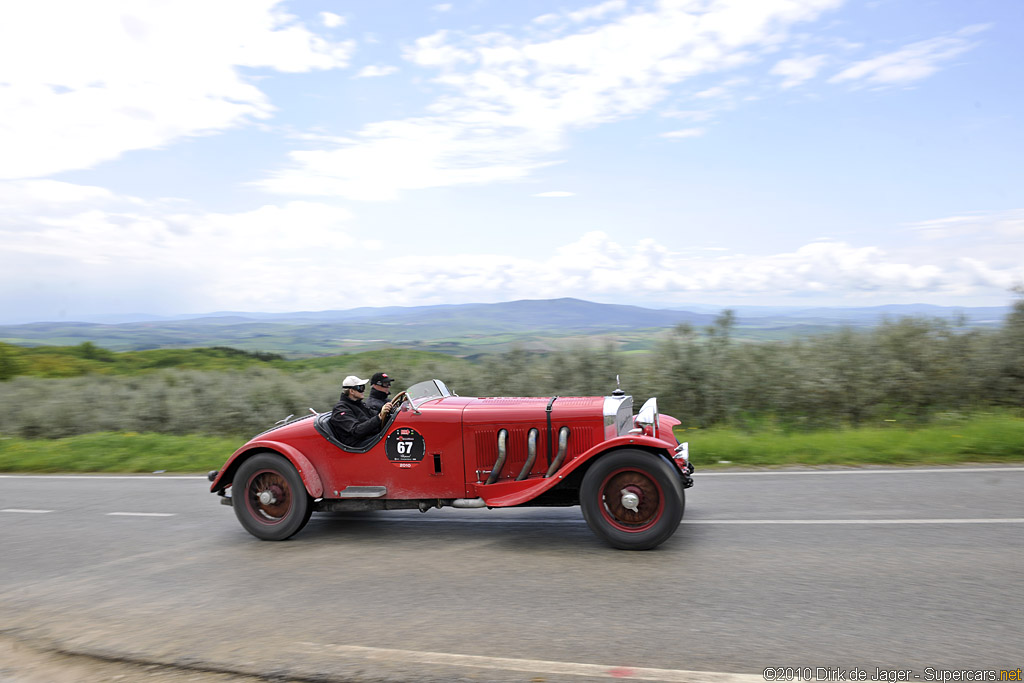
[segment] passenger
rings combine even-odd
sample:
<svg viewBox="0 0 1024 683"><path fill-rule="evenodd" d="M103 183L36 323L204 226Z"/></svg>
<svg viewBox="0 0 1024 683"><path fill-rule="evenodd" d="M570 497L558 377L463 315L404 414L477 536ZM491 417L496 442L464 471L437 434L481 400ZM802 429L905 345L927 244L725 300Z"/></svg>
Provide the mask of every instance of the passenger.
<svg viewBox="0 0 1024 683"><path fill-rule="evenodd" d="M361 379L354 375L349 375L343 381L341 398L333 408L329 422L332 431L337 439L346 445L358 448L364 445L380 432L392 408L391 403L385 403L378 411L370 410L362 400L368 380Z"/></svg>
<svg viewBox="0 0 1024 683"><path fill-rule="evenodd" d="M370 395L365 401L366 405L373 411L379 411L388 400L393 379L387 373L377 372L372 375L370 382Z"/></svg>

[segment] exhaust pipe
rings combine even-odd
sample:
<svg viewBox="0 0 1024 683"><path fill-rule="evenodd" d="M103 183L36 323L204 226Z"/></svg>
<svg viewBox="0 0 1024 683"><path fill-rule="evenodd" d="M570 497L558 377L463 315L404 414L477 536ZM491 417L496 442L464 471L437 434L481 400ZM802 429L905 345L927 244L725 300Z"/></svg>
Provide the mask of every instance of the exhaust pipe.
<svg viewBox="0 0 1024 683"><path fill-rule="evenodd" d="M457 508L482 508L487 506L483 499L478 497L479 498L470 499L462 498L452 500L451 506Z"/></svg>
<svg viewBox="0 0 1024 683"><path fill-rule="evenodd" d="M569 427L563 426L559 431L558 441L559 445L557 454L546 474L545 478L551 477L561 466L564 461L567 451L567 444L570 432Z"/></svg>
<svg viewBox="0 0 1024 683"><path fill-rule="evenodd" d="M516 478L516 482L526 479L532 469L537 455L536 446L539 432L536 428L529 430L528 439L528 448L527 459L520 473Z"/></svg>
<svg viewBox="0 0 1024 683"><path fill-rule="evenodd" d="M487 485L492 484L497 480L506 459L506 444L508 432L502 428L498 433L498 445L497 443L498 454L497 459L488 478L485 483Z"/></svg>

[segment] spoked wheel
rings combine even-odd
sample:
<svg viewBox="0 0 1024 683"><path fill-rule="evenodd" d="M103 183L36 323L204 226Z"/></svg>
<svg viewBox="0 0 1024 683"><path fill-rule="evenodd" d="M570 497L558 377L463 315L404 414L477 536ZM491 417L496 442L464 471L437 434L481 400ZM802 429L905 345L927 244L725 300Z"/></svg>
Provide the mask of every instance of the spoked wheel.
<svg viewBox="0 0 1024 683"><path fill-rule="evenodd" d="M309 520L312 510L309 497L299 474L287 459L274 453L260 453L244 461L235 475L233 485L232 506L242 526L253 535L263 540L285 540L301 530Z"/></svg>
<svg viewBox="0 0 1024 683"><path fill-rule="evenodd" d="M642 550L656 547L670 537L679 525L684 509L684 496L679 474L672 469L672 465L654 454L633 450L620 450L602 457L590 468L583 480L580 495L583 514L592 531L615 548Z"/></svg>

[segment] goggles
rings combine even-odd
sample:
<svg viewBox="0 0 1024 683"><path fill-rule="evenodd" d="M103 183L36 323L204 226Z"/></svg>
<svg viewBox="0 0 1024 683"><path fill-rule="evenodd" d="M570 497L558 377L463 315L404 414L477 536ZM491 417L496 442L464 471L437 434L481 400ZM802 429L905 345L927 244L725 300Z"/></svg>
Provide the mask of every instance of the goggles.
<svg viewBox="0 0 1024 683"><path fill-rule="evenodd" d="M365 391L366 386L365 384L359 384L361 385L349 386L345 388L361 392Z"/></svg>

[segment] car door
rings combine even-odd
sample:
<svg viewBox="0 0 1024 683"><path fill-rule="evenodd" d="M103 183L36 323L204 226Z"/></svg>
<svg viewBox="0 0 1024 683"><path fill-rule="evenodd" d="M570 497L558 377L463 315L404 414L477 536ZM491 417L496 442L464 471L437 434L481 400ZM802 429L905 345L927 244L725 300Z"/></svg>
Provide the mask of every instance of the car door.
<svg viewBox="0 0 1024 683"><path fill-rule="evenodd" d="M343 493L347 487L384 487L385 492L376 496L391 499L464 498L467 494L462 431L462 412L467 400L457 397L445 397L428 401L414 409L407 401L388 426L382 439L365 453L354 453L335 448L329 456L327 466L323 471L325 497L345 497Z"/></svg>

